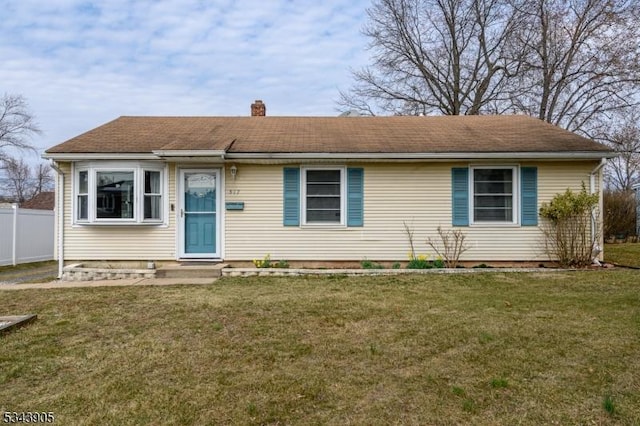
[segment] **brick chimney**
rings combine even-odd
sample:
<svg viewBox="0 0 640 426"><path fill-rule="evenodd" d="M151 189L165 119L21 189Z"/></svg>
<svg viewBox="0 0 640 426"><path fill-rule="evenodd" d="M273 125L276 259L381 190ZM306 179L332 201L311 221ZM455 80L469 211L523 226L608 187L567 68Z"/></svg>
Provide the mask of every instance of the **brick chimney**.
<svg viewBox="0 0 640 426"><path fill-rule="evenodd" d="M263 102L262 100L254 100L256 101L252 104L251 105L251 116L255 117L256 116L266 116L266 106Z"/></svg>

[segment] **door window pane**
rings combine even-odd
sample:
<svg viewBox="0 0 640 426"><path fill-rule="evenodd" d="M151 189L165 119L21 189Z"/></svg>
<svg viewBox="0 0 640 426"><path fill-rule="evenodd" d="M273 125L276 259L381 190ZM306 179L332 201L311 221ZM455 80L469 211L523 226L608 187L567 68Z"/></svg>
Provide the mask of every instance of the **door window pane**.
<svg viewBox="0 0 640 426"><path fill-rule="evenodd" d="M216 183L216 179L215 175L204 173L189 173L185 175L185 212L214 212L216 209L216 195L215 191Z"/></svg>

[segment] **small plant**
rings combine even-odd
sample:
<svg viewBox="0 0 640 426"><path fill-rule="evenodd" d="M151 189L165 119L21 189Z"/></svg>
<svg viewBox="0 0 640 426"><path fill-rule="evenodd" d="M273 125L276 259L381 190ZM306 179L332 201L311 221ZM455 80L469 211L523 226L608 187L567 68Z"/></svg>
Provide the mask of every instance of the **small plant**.
<svg viewBox="0 0 640 426"><path fill-rule="evenodd" d="M504 388L508 387L508 382L506 379L502 378L495 378L493 379L492 379L490 384L492 388Z"/></svg>
<svg viewBox="0 0 640 426"><path fill-rule="evenodd" d="M436 268L445 268L445 264L442 258L440 256L433 261L433 267Z"/></svg>
<svg viewBox="0 0 640 426"><path fill-rule="evenodd" d="M429 269L433 268L432 263L428 261L428 256L420 254L416 256L410 253L410 257L409 261L407 265L407 269Z"/></svg>
<svg viewBox="0 0 640 426"><path fill-rule="evenodd" d="M463 403L462 408L465 412L474 412L475 410L476 405L474 401L472 399L468 398L466 399L465 399Z"/></svg>
<svg viewBox="0 0 640 426"><path fill-rule="evenodd" d="M373 355L378 355L380 354L380 350L378 346L374 343L370 343L369 348L370 354Z"/></svg>
<svg viewBox="0 0 640 426"><path fill-rule="evenodd" d="M252 262L256 268L289 268L289 263L285 260L280 260L274 263L271 259L270 254L268 254L262 259L253 259Z"/></svg>
<svg viewBox="0 0 640 426"><path fill-rule="evenodd" d="M465 392L463 388L457 386L453 386L452 389L452 393L457 396L464 396L465 394Z"/></svg>
<svg viewBox="0 0 640 426"><path fill-rule="evenodd" d="M271 266L271 261L270 254L268 254L262 259L253 259L253 261L252 261L256 268L270 268Z"/></svg>
<svg viewBox="0 0 640 426"><path fill-rule="evenodd" d="M272 266L275 268L282 268L284 269L289 268L289 264L287 260L280 260L275 264Z"/></svg>
<svg viewBox="0 0 640 426"><path fill-rule="evenodd" d="M614 415L616 410L615 404L611 395L606 395L603 400L603 401L602 405L604 410L610 415Z"/></svg>
<svg viewBox="0 0 640 426"><path fill-rule="evenodd" d="M364 269L383 269L384 267L379 263L374 262L366 259L365 258L362 262L361 260L361 267Z"/></svg>
<svg viewBox="0 0 640 426"><path fill-rule="evenodd" d="M456 268L459 262L461 255L471 247L465 244L466 235L459 229L444 231L441 226L436 227L440 242L435 241L429 237L427 240L427 244L433 249L447 268Z"/></svg>
<svg viewBox="0 0 640 426"><path fill-rule="evenodd" d="M256 405L252 403L249 403L247 406L247 411L250 416L255 416L259 413L258 412Z"/></svg>
<svg viewBox="0 0 640 426"><path fill-rule="evenodd" d="M392 269L399 269L401 268L401 264L399 262L395 262L394 264L393 262Z"/></svg>
<svg viewBox="0 0 640 426"><path fill-rule="evenodd" d="M475 265L471 268L476 269L491 268L491 267L484 263L480 263L482 264Z"/></svg>
<svg viewBox="0 0 640 426"><path fill-rule="evenodd" d="M490 334L485 332L481 332L479 337L478 339L481 344L485 344L490 342L494 340L494 337Z"/></svg>

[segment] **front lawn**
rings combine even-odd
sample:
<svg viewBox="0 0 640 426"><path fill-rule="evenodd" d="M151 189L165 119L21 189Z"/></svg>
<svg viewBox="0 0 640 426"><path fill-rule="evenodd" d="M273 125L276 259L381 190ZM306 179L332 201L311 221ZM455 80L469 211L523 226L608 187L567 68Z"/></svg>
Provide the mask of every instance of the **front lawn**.
<svg viewBox="0 0 640 426"><path fill-rule="evenodd" d="M640 424L640 272L615 270L611 271L526 274L423 275L383 277L225 278L210 286L134 287L3 291L0 315L38 313L39 321L0 337L0 412L53 411L58 424L394 424Z"/></svg>
<svg viewBox="0 0 640 426"><path fill-rule="evenodd" d="M604 251L605 261L608 262L626 266L640 267L640 243L624 243L620 244L606 244Z"/></svg>

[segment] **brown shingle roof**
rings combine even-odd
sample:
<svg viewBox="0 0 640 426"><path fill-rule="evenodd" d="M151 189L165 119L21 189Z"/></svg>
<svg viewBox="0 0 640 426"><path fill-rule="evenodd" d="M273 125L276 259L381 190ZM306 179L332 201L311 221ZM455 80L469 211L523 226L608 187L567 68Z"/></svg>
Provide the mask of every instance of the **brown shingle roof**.
<svg viewBox="0 0 640 426"><path fill-rule="evenodd" d="M55 192L41 192L25 202L21 203L20 208L28 209L49 210L54 210L55 204Z"/></svg>
<svg viewBox="0 0 640 426"><path fill-rule="evenodd" d="M121 117L49 149L46 153L149 153L155 150L226 150L231 153L414 153L503 152L609 152L610 148L532 117L520 116L355 117L275 117Z"/></svg>

